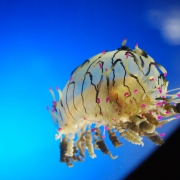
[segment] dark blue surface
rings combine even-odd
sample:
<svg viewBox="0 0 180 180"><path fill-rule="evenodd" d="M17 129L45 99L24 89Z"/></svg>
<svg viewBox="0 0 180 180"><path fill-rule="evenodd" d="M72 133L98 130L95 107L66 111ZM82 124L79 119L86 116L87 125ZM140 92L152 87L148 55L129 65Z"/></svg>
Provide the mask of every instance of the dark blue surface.
<svg viewBox="0 0 180 180"><path fill-rule="evenodd" d="M70 0L64 1L53 0L45 1L36 0L32 1L0 0L0 98L1 102L0 109L0 180L28 180L32 179L43 180L45 179L50 180L58 179L67 180L75 179L100 180L112 180L123 179L123 177L130 173L154 151L156 147L153 143L144 138L145 146L143 147L134 145L122 139L125 145L115 150L107 139L107 144L114 155L119 155L119 158L114 161L100 152L96 151L98 158L94 159L87 157L84 163L75 163L74 167L70 169L64 164L59 163L59 142L54 140L54 135L56 131L50 116L46 110L46 106L51 104L52 100L48 88L59 86L62 90L69 77L72 70L86 59L104 50L113 50L118 48L125 37L128 41L127 43L132 49L137 42L140 48L145 49L156 61L164 66L168 72L167 78L170 82L169 89L180 87L179 73L180 61L180 13L180 6L177 1L171 1L171 5L164 1L148 1L148 3L141 1L132 1L98 0L85 1L81 0L77 1ZM167 134L166 138L179 126L180 121L176 120L164 126L158 131Z"/></svg>

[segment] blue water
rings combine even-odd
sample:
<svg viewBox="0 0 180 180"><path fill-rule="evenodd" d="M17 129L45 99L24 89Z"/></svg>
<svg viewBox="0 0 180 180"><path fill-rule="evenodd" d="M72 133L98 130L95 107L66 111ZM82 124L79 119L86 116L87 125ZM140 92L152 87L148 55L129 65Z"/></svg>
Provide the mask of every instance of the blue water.
<svg viewBox="0 0 180 180"><path fill-rule="evenodd" d="M77 1L71 0L62 1L54 0L34 0L30 1L24 0L0 0L0 7L0 112L0 179L3 180L58 180L84 179L89 180L113 180L122 179L130 173L152 153L157 148L155 144L144 138L145 147L134 145L122 139L121 140L125 145L115 150L108 139L107 144L113 155L119 155L118 159L112 160L107 156L103 155L100 151L95 151L98 157L94 159L87 157L84 163L75 163L74 168L68 168L65 164L59 163L59 142L54 140L54 136L56 129L46 108L47 105L51 105L52 100L48 88L59 86L62 90L69 77L72 70L86 59L104 50L113 50L118 48L125 37L128 41L127 43L132 49L137 42L140 48L145 49L156 61L164 66L168 72L167 78L170 82L169 89L180 87L179 74L180 60L180 40L178 34L175 33L179 27L171 18L180 19L179 14L175 12L180 6L177 1L171 1L171 4L162 0L158 1L153 0L147 3L142 0L138 1L97 0L85 1L81 0ZM165 140L180 124L180 120L176 120L159 129L159 132L166 133ZM171 14L166 17L163 12ZM171 17L170 21L166 22L168 17Z"/></svg>

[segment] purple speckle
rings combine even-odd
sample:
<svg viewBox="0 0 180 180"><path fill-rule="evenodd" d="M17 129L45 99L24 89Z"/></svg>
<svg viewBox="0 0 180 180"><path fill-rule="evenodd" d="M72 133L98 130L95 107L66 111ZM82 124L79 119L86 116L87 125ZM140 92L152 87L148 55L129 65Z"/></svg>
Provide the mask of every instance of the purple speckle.
<svg viewBox="0 0 180 180"><path fill-rule="evenodd" d="M163 137L167 135L164 133L159 134L160 137Z"/></svg>

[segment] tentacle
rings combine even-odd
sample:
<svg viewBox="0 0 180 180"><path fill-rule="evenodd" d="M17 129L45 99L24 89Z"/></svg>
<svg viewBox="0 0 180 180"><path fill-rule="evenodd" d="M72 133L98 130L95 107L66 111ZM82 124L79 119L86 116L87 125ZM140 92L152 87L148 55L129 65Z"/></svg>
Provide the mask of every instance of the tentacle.
<svg viewBox="0 0 180 180"><path fill-rule="evenodd" d="M92 142L92 136L90 132L87 132L85 137L86 141L86 145L88 149L89 154L91 158L95 158L96 156L94 153L94 148Z"/></svg>
<svg viewBox="0 0 180 180"><path fill-rule="evenodd" d="M114 147L118 147L124 144L122 143L120 143L115 133L116 132L113 132L109 130L108 132L109 134L109 138L114 146Z"/></svg>

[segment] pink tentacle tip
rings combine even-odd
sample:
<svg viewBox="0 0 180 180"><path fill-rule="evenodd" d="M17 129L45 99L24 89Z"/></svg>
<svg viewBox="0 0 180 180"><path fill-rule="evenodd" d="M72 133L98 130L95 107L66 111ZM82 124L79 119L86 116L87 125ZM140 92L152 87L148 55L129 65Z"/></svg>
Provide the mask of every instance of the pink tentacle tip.
<svg viewBox="0 0 180 180"><path fill-rule="evenodd" d="M126 59L128 59L129 55L129 53L126 53Z"/></svg>
<svg viewBox="0 0 180 180"><path fill-rule="evenodd" d="M102 70L102 63L100 61L99 65Z"/></svg>
<svg viewBox="0 0 180 180"><path fill-rule="evenodd" d="M59 90L59 88L60 87L56 86L56 90Z"/></svg>
<svg viewBox="0 0 180 180"><path fill-rule="evenodd" d="M84 119L85 120L86 120L85 116Z"/></svg>
<svg viewBox="0 0 180 180"><path fill-rule="evenodd" d="M110 99L108 96L106 99L106 101L107 103Z"/></svg>
<svg viewBox="0 0 180 180"><path fill-rule="evenodd" d="M142 114L141 114L142 118L146 115Z"/></svg>
<svg viewBox="0 0 180 180"><path fill-rule="evenodd" d="M162 93L162 89L160 88L158 88L159 93Z"/></svg>
<svg viewBox="0 0 180 180"><path fill-rule="evenodd" d="M168 111L166 111L166 114L170 114L170 112Z"/></svg>
<svg viewBox="0 0 180 180"><path fill-rule="evenodd" d="M145 108L146 106L146 104L142 104L141 107L141 108Z"/></svg>
<svg viewBox="0 0 180 180"><path fill-rule="evenodd" d="M129 94L129 92L125 92L127 93L124 93L124 97L127 97Z"/></svg>
<svg viewBox="0 0 180 180"><path fill-rule="evenodd" d="M166 71L163 75L165 78L167 76L167 72Z"/></svg>
<svg viewBox="0 0 180 180"><path fill-rule="evenodd" d="M125 39L124 37L123 41L127 41L126 37Z"/></svg>
<svg viewBox="0 0 180 180"><path fill-rule="evenodd" d="M57 104L56 101L53 101L52 104L55 105Z"/></svg>
<svg viewBox="0 0 180 180"><path fill-rule="evenodd" d="M52 87L50 87L49 90L52 91Z"/></svg>
<svg viewBox="0 0 180 180"><path fill-rule="evenodd" d="M158 102L157 104L156 102L156 106L162 106L163 103L162 102Z"/></svg>
<svg viewBox="0 0 180 180"><path fill-rule="evenodd" d="M162 116L160 114L158 117L158 120L162 119Z"/></svg>
<svg viewBox="0 0 180 180"><path fill-rule="evenodd" d="M159 134L160 137L163 137L167 135L164 133Z"/></svg>
<svg viewBox="0 0 180 180"><path fill-rule="evenodd" d="M63 128L58 128L58 132L59 131Z"/></svg>
<svg viewBox="0 0 180 180"><path fill-rule="evenodd" d="M102 54L105 54L106 52L106 50L102 51Z"/></svg>
<svg viewBox="0 0 180 180"><path fill-rule="evenodd" d="M155 77L151 78L151 82L152 81L156 80L153 78Z"/></svg>
<svg viewBox="0 0 180 180"><path fill-rule="evenodd" d="M176 119L179 119L180 117L180 115L175 116Z"/></svg>
<svg viewBox="0 0 180 180"><path fill-rule="evenodd" d="M136 43L135 47L138 47L138 43Z"/></svg>
<svg viewBox="0 0 180 180"><path fill-rule="evenodd" d="M180 98L180 94L177 94L178 98Z"/></svg>
<svg viewBox="0 0 180 180"><path fill-rule="evenodd" d="M71 82L72 78L71 76L69 80L70 80Z"/></svg>
<svg viewBox="0 0 180 180"><path fill-rule="evenodd" d="M106 132L108 129L108 127L106 125L105 128Z"/></svg>
<svg viewBox="0 0 180 180"><path fill-rule="evenodd" d="M138 90L136 88L133 92L134 94L138 92Z"/></svg>
<svg viewBox="0 0 180 180"><path fill-rule="evenodd" d="M96 101L99 105L100 103L100 98L97 98Z"/></svg>

